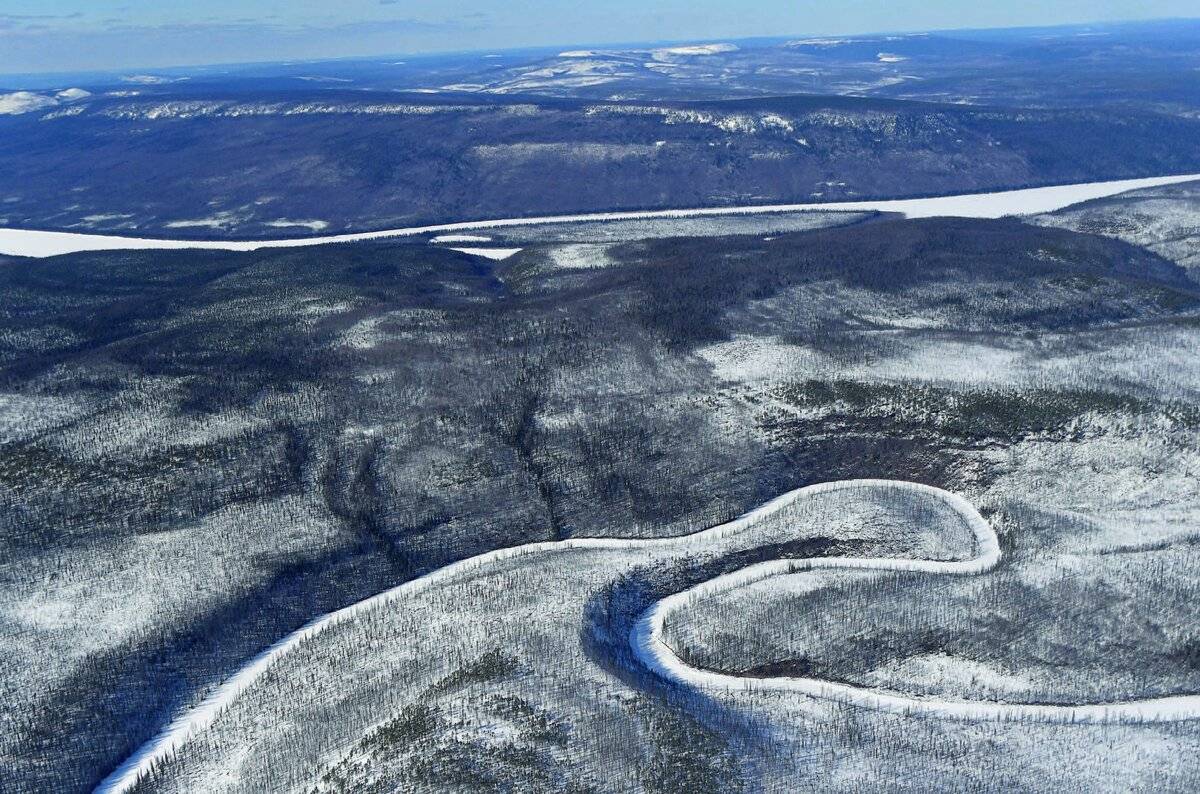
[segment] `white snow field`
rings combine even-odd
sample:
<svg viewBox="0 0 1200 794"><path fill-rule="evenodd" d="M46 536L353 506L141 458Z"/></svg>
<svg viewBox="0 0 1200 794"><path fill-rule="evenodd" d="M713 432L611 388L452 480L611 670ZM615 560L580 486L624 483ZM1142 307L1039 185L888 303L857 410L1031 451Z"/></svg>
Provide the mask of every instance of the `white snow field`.
<svg viewBox="0 0 1200 794"><path fill-rule="evenodd" d="M661 600L641 616L627 638L635 654L659 676L705 690L758 697L771 691L902 714L917 713L960 719L1054 723L1101 722L1134 723L1190 719L1200 715L1200 695L1080 706L1047 706L930 699L803 678L764 679L722 675L686 666L661 640L662 622L675 610L716 591L805 570L861 569L959 576L984 573L997 564L1001 553L996 533L967 499L930 486L886 480L851 480L817 485L792 491L731 522L682 537L649 540L573 539L501 549L456 563L314 621L257 656L195 708L185 712L102 783L97 792L126 792L150 774L162 790L208 790L295 789L303 775L331 762L330 731L344 737L334 741L334 760L368 728L393 713L481 649L494 646L524 654L535 669L522 676L522 691L596 693L578 707L600 725L606 717L599 711L623 709L610 675L588 659L579 628L591 598L639 567L721 560L729 555L804 538L830 537L871 542L880 556L791 559L754 565ZM297 769L283 769L273 762L281 751L295 757ZM322 736L305 728L322 724Z"/></svg>
<svg viewBox="0 0 1200 794"><path fill-rule="evenodd" d="M0 254L33 257L47 257L76 252L111 250L167 250L190 249L244 251L340 243L517 226L633 220L812 211L874 211L899 213L911 218L948 217L998 218L1010 215L1028 215L1056 211L1075 204L1134 190L1200 180L1200 174L1193 174L1065 185L986 193L954 195L926 198L622 212L611 212L525 218L483 220L316 237L275 240L178 240L0 228Z"/></svg>
<svg viewBox="0 0 1200 794"><path fill-rule="evenodd" d="M496 261L502 261L511 257L518 253L524 249L518 248L493 248L471 247L451 247L450 250L475 256L478 256Z"/></svg>

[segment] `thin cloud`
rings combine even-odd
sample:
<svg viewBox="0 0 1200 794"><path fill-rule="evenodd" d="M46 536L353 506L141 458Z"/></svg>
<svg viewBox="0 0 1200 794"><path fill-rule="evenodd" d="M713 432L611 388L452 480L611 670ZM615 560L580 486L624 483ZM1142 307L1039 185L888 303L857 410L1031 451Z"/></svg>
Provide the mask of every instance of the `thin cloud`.
<svg viewBox="0 0 1200 794"><path fill-rule="evenodd" d="M40 33L52 31L60 27L59 23L76 21L83 18L83 12L74 12L67 14L20 14L0 13L0 33Z"/></svg>
<svg viewBox="0 0 1200 794"><path fill-rule="evenodd" d="M390 32L398 34L431 33L451 33L477 30L483 15L471 14L464 18L434 20L414 18L326 22L310 21L285 23L280 21L276 13L257 18L224 19L216 17L192 21L181 21L148 24L111 16L81 27L75 24L61 26L61 30L84 34L116 34L132 36L208 33L216 35L232 33L254 33L291 37L325 33L333 35L366 32L373 33ZM0 14L0 31L38 33L53 32L59 23L73 23L86 18L82 11L66 14ZM381 5L396 5L400 0L380 0Z"/></svg>
<svg viewBox="0 0 1200 794"><path fill-rule="evenodd" d="M0 72L21 73L102 69L121 70L241 62L250 51L264 61L388 54L411 49L449 48L487 26L483 19L471 16L449 19L412 18L341 20L334 18L310 20L282 20L271 15L260 18L198 19L187 22L141 22L129 18L119 19L110 14L106 19L21 21L21 25L46 25L47 29L14 28L0 16Z"/></svg>
<svg viewBox="0 0 1200 794"><path fill-rule="evenodd" d="M4 13L0 14L0 19L14 21L64 20L78 19L83 17L83 12L75 12L68 14L12 14Z"/></svg>
<svg viewBox="0 0 1200 794"><path fill-rule="evenodd" d="M460 20L428 20L404 18L402 19L338 22L328 24L316 23L289 24L255 19L242 19L223 21L205 21L149 25L112 20L102 28L102 32L135 35L174 33L191 33L252 32L282 35L306 35L320 33L338 34L364 32L384 32L391 31L399 33L430 32L454 32L478 29L479 23Z"/></svg>

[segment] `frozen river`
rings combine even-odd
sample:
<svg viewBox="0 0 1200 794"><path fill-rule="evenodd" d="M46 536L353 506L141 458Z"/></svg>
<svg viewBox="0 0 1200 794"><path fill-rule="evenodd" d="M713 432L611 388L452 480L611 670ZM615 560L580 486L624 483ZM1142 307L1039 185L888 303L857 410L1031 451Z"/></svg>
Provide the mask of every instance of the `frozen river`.
<svg viewBox="0 0 1200 794"><path fill-rule="evenodd" d="M1055 186L996 192L953 195L928 198L622 212L615 212L471 221L357 233L272 240L181 240L0 228L0 254L40 257L87 251L143 249L194 249L248 251L266 248L286 248L433 234L444 234L493 228L554 224L801 212L806 211L876 211L900 213L910 218L945 217L993 218L1049 212L1092 199L1107 197L1132 190L1200 180L1200 174L1193 174Z"/></svg>

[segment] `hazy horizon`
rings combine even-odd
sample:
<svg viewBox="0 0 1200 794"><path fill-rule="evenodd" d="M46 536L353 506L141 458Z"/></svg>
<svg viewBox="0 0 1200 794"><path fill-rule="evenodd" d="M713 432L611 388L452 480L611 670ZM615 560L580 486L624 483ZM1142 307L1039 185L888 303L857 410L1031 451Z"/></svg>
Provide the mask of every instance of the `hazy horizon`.
<svg viewBox="0 0 1200 794"><path fill-rule="evenodd" d="M643 43L876 34L1147 23L1196 18L1193 3L1170 0L1055 3L1051 6L1015 2L999 10L945 0L927 3L869 0L850 7L825 8L771 0L757 4L751 14L739 5L717 0L658 2L651 9L630 0L580 8L552 0L532 0L495 9L477 0L438 4L424 0L348 0L331 16L319 2L291 3L285 10L272 0L220 1L165 9L144 0L91 3L80 0L5 0L0 16L0 76L120 71L383 57Z"/></svg>

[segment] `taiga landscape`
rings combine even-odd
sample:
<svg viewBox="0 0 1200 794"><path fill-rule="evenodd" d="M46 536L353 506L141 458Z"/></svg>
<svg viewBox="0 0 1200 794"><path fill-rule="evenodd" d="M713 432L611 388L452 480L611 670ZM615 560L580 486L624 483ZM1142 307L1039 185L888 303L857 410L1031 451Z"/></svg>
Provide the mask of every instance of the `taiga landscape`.
<svg viewBox="0 0 1200 794"><path fill-rule="evenodd" d="M128 66L91 10L45 16L21 2L0 24L0 144L0 792L1190 792L1200 778L1200 21L1021 21L978 28L958 3L940 3L932 32L844 33L837 8L780 36L769 4L747 13L762 31L685 39L651 26L495 46L483 33L510 36L501 11L470 25L439 27L419 3L349 4L363 49L387 15L413 15L377 55L349 47L337 58L292 52L351 34L334 22L203 21L187 8L154 24L111 23L138 43ZM192 26L219 38L254 32L277 59L182 61ZM29 54L48 28L89 46L96 61L45 69Z"/></svg>

